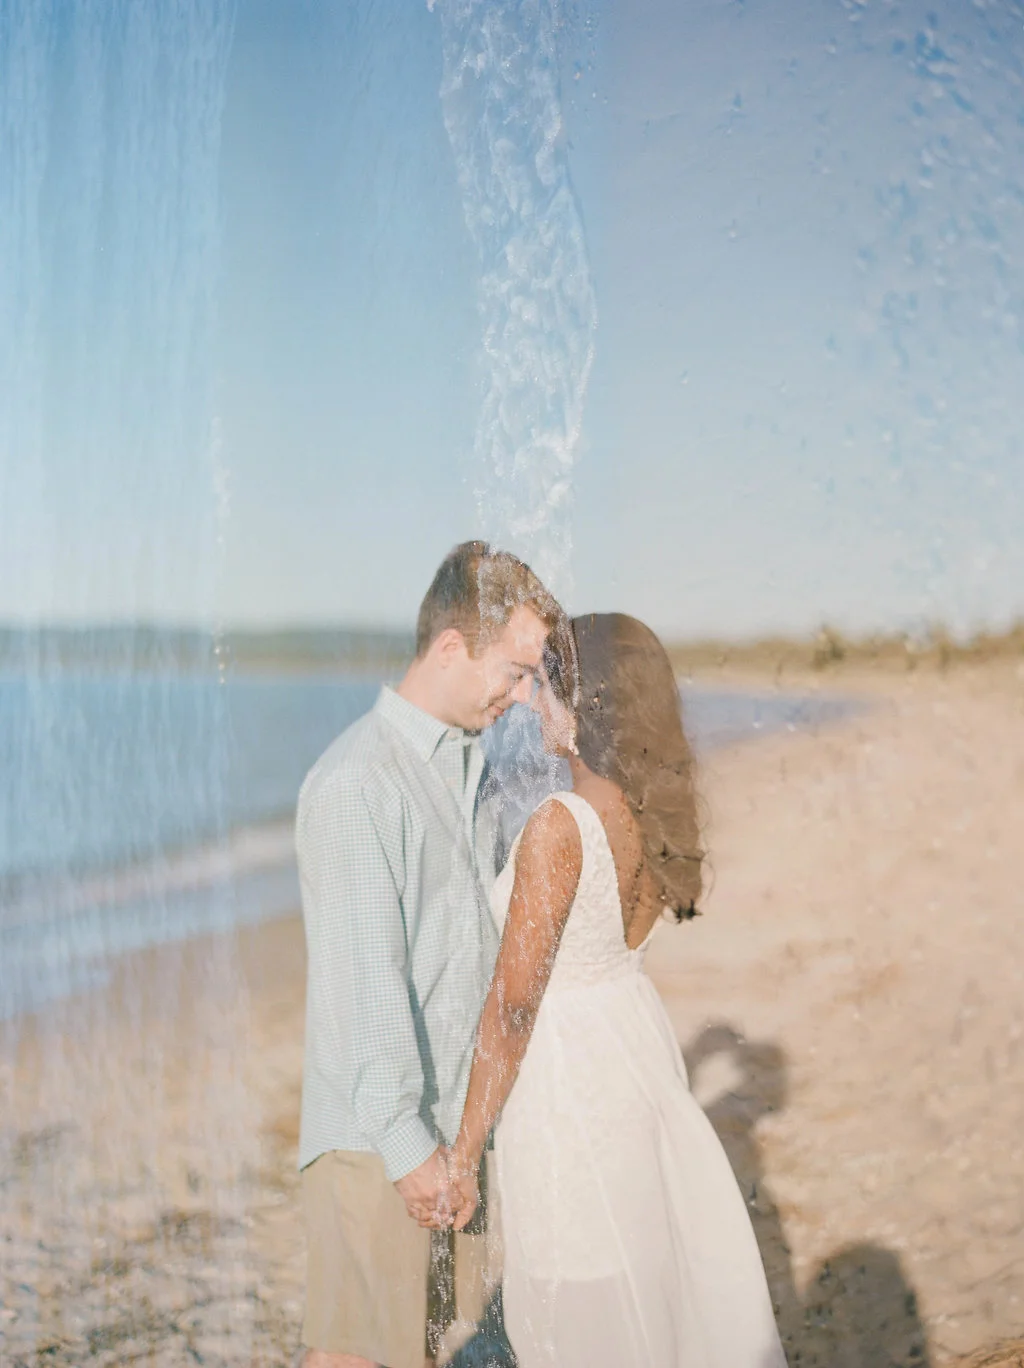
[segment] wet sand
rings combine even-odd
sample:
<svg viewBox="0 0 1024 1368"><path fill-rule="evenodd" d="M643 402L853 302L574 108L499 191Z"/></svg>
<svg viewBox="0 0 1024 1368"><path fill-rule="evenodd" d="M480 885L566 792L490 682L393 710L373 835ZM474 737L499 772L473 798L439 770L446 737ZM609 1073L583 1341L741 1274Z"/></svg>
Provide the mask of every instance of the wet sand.
<svg viewBox="0 0 1024 1368"><path fill-rule="evenodd" d="M750 1203L793 1365L937 1365L1024 1328L1024 913L1020 816L1024 791L1024 677L1002 664L941 674L787 678L786 683L870 696L871 711L816 735L772 736L711 756L702 773L715 885L701 920L659 932L648 959L690 1064L693 1084L725 1142ZM6 1026L0 1046L0 1364L288 1365L298 1342L304 1258L294 1165L302 1050L304 954L300 921L296 918L127 958L104 993L58 1005L34 1020Z"/></svg>

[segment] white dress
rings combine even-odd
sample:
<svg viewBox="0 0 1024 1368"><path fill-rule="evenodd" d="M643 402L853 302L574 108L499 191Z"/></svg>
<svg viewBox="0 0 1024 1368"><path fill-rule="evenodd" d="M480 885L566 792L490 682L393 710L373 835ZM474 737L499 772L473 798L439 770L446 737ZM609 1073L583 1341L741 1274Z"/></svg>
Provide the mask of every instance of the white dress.
<svg viewBox="0 0 1024 1368"><path fill-rule="evenodd" d="M576 817L584 856L579 884L524 1061L495 1133L496 1165L504 1245L503 1293L506 1328L521 1368L786 1368L762 1265L743 1199L721 1144L688 1087L684 1064L664 1007L642 966L645 945L632 951L625 943L614 861L601 820L592 806L573 792L554 796ZM492 906L500 930L508 913L518 842L493 889Z"/></svg>

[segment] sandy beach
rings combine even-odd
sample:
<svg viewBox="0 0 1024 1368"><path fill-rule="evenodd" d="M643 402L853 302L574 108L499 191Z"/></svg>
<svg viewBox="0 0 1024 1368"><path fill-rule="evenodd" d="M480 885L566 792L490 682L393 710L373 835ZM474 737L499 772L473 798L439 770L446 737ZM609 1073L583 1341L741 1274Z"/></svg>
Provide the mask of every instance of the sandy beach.
<svg viewBox="0 0 1024 1368"><path fill-rule="evenodd" d="M1024 668L1003 662L941 671L787 676L786 684L863 696L872 705L857 717L814 734L773 735L712 754L700 775L715 884L699 921L658 932L648 967L668 1006L698 1094L723 1138L751 1207L792 1365L945 1365L989 1342L1024 1332L1024 898L1021 889L1021 801L1024 794ZM7 1223L0 1237L0 1365L288 1365L298 1344L304 1257L294 1166L302 1054L304 953L300 920L294 918L120 961L107 988L4 1028L0 1172ZM771 681L718 672L699 682L750 689Z"/></svg>
<svg viewBox="0 0 1024 1368"><path fill-rule="evenodd" d="M1024 678L1010 667L886 678L842 675L841 687L873 700L873 710L840 728L813 736L775 737L714 756L704 770L715 886L702 921L659 938L648 961L690 1062L692 1083L723 1137L750 1202L792 1362L804 1364L940 1364L1024 1327L1024 1099L1019 1084L1024 1058L1024 928L1019 837L1024 774Z"/></svg>

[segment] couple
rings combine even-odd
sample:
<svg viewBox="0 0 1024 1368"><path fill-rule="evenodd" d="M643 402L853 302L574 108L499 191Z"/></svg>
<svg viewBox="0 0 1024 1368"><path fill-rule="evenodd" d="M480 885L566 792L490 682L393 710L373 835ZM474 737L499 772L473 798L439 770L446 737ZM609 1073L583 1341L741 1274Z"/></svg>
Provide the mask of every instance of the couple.
<svg viewBox="0 0 1024 1368"><path fill-rule="evenodd" d="M692 1096L668 1017L641 966L646 946L662 914L692 915L702 878L690 761L671 664L653 633L629 617L597 614L570 622L531 570L513 556L470 541L443 561L419 611L415 659L397 690L384 688L373 711L342 734L309 773L299 801L297 836L308 958L307 1034L299 1160L308 1238L305 1368L418 1368L431 1361L449 1320L477 1320L488 1294L486 1219L477 1186L492 1130L506 1332L521 1368L785 1368L766 1282L743 1201L719 1141ZM546 751L567 760L572 785L536 807L495 878L501 797L477 738L515 702L538 712Z"/></svg>

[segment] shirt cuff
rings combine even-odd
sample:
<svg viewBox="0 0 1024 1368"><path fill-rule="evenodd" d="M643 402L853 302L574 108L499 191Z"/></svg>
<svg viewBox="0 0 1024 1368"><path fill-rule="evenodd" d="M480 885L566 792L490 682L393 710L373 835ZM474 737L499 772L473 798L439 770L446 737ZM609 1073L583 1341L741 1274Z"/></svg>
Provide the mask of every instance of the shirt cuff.
<svg viewBox="0 0 1024 1368"><path fill-rule="evenodd" d="M400 1180L427 1160L438 1147L438 1141L429 1131L419 1116L415 1115L404 1119L388 1130L377 1147L384 1162L387 1178L393 1182Z"/></svg>

